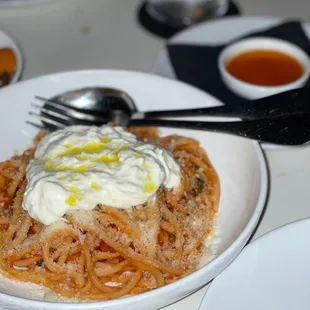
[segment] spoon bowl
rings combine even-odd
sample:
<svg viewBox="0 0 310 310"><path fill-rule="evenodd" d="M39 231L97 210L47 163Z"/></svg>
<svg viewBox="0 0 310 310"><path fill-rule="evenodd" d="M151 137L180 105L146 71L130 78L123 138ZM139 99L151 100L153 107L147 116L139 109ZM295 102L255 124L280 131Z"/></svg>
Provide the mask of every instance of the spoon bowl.
<svg viewBox="0 0 310 310"><path fill-rule="evenodd" d="M117 110L121 110L125 112L129 115L135 112L137 112L137 108L132 98L125 92L121 90L111 88L99 87L89 87L63 93L52 98L51 101L55 101L67 106L73 107L79 110L85 110L96 113L108 114L112 109Z"/></svg>
<svg viewBox="0 0 310 310"><path fill-rule="evenodd" d="M137 112L137 108L132 98L124 91L117 89L105 87L86 87L88 88L83 88L66 92L53 97L45 103L43 107L54 112L63 114L65 116L71 116L66 109L60 109L61 106L77 109L77 111L86 112L89 114L96 115L100 114L100 117L108 122L111 119L110 116L111 111L120 111L129 117L133 114ZM45 127L50 130L55 130L54 126L49 123L42 121ZM48 102L59 103L59 106L52 106L48 104Z"/></svg>

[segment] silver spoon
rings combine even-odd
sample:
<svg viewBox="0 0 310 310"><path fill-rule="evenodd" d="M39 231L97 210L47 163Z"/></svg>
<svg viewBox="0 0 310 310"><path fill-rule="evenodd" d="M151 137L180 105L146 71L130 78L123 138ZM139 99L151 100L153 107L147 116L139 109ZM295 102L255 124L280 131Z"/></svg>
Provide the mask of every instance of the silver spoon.
<svg viewBox="0 0 310 310"><path fill-rule="evenodd" d="M112 88L104 87L90 87L66 92L62 94L56 96L50 99L50 101L57 102L66 106L70 107L90 113L97 114L105 114L109 113L111 109L120 110L124 111L129 115L131 115L136 112L137 112L137 108L132 98L125 92L121 90Z"/></svg>

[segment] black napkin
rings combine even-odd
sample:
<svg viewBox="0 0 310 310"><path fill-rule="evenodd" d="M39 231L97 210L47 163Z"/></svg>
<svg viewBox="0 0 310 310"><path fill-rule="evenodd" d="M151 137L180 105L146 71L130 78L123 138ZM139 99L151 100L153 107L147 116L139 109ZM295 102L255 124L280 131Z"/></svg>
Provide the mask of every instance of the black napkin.
<svg viewBox="0 0 310 310"><path fill-rule="evenodd" d="M220 53L227 45L214 46L198 45L171 44L167 47L171 63L178 79L201 89L216 97L224 103L227 104L231 104L243 99L238 96L229 90L223 82L220 75L217 64L218 57ZM289 21L258 32L253 32L228 43L230 44L243 38L263 36L277 38L285 40L297 45L310 55L310 42L303 30L300 22L296 21Z"/></svg>

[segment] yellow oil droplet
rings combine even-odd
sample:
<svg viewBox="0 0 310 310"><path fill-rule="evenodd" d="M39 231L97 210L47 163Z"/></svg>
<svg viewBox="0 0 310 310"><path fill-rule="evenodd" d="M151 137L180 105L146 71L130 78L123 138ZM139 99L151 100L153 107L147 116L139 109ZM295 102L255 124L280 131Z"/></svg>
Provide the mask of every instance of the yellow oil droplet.
<svg viewBox="0 0 310 310"><path fill-rule="evenodd" d="M98 152L102 150L106 147L106 143L90 143L88 144L87 144L83 147L79 147L69 148L69 149L59 153L59 154L56 155L60 157L67 156L71 156L80 154L84 152L87 153L94 153Z"/></svg>
<svg viewBox="0 0 310 310"><path fill-rule="evenodd" d="M44 169L49 170L53 170L55 168L54 165L53 161L49 160L45 163L44 168Z"/></svg>
<svg viewBox="0 0 310 310"><path fill-rule="evenodd" d="M106 144L104 143L90 143L84 146L82 151L84 152L91 153L99 152L100 151L106 147Z"/></svg>
<svg viewBox="0 0 310 310"><path fill-rule="evenodd" d="M147 182L144 187L144 192L147 193L153 193L156 189L156 187L154 183L152 182Z"/></svg>
<svg viewBox="0 0 310 310"><path fill-rule="evenodd" d="M99 190L103 188L98 184L99 183L93 182L91 184L91 188L95 190Z"/></svg>
<svg viewBox="0 0 310 310"><path fill-rule="evenodd" d="M56 170L57 172L61 172L65 171L72 170L73 167L71 166L62 166L60 165L56 167L52 170Z"/></svg>
<svg viewBox="0 0 310 310"><path fill-rule="evenodd" d="M85 154L80 154L82 155L77 155L76 158L81 161L89 159L89 158L90 157Z"/></svg>
<svg viewBox="0 0 310 310"><path fill-rule="evenodd" d="M98 157L94 157L90 160L93 162L102 162L107 164L112 163L119 163L119 157L118 159L119 153L123 150L128 148L128 146L126 145L124 145L119 148L111 153L112 154L106 154Z"/></svg>
<svg viewBox="0 0 310 310"><path fill-rule="evenodd" d="M67 174L65 174L63 175L58 177L59 180L63 180L67 178Z"/></svg>
<svg viewBox="0 0 310 310"><path fill-rule="evenodd" d="M74 174L70 173L69 176L69 180L70 182L77 181L81 179L80 176L79 176L76 174Z"/></svg>
<svg viewBox="0 0 310 310"><path fill-rule="evenodd" d="M69 149L59 153L55 156L59 157L66 156L75 155L81 153L81 150L83 149L76 147L72 148L69 148Z"/></svg>
<svg viewBox="0 0 310 310"><path fill-rule="evenodd" d="M129 146L125 144L123 145L115 151L114 151L117 155L123 150L127 149L128 147Z"/></svg>
<svg viewBox="0 0 310 310"><path fill-rule="evenodd" d="M109 138L107 137L103 137L99 140L101 140L101 142L105 143L109 142Z"/></svg>
<svg viewBox="0 0 310 310"><path fill-rule="evenodd" d="M91 164L84 164L82 165L81 165L72 169L73 172L84 172L91 167Z"/></svg>
<svg viewBox="0 0 310 310"><path fill-rule="evenodd" d="M79 188L75 186L70 186L69 189L71 191L72 195L70 196L69 197L69 198L72 197L75 199L75 204L77 200L81 200L82 198Z"/></svg>
<svg viewBox="0 0 310 310"><path fill-rule="evenodd" d="M152 179L152 176L150 172L148 172L146 180L149 181L153 180Z"/></svg>
<svg viewBox="0 0 310 310"><path fill-rule="evenodd" d="M80 172L78 173L84 172L91 167L91 164L84 164L77 167L60 165L55 167L54 163L50 162L47 162L44 167L47 170L51 170L59 172L71 171L76 172Z"/></svg>
<svg viewBox="0 0 310 310"><path fill-rule="evenodd" d="M146 161L143 162L143 167L147 169L150 169L151 167L151 165Z"/></svg>
<svg viewBox="0 0 310 310"><path fill-rule="evenodd" d="M119 160L118 156L114 155L109 156L107 155L102 155L104 156L96 157L92 158L91 161L94 162L102 162L107 164L110 163L118 163L119 161Z"/></svg>
<svg viewBox="0 0 310 310"><path fill-rule="evenodd" d="M65 148L71 148L72 147L72 143L67 143L63 146L65 146Z"/></svg>
<svg viewBox="0 0 310 310"><path fill-rule="evenodd" d="M152 179L152 175L150 171L148 169L148 171L146 179L149 183ZM143 166L144 168L149 169L151 167L149 163L145 161L143 164Z"/></svg>
<svg viewBox="0 0 310 310"><path fill-rule="evenodd" d="M69 187L71 188L69 188L71 192L75 193L79 193L80 191L78 187L73 185L71 186Z"/></svg>
<svg viewBox="0 0 310 310"><path fill-rule="evenodd" d="M76 204L76 197L75 199L74 195L70 195L65 201L67 205L68 204L70 207L74 207Z"/></svg>

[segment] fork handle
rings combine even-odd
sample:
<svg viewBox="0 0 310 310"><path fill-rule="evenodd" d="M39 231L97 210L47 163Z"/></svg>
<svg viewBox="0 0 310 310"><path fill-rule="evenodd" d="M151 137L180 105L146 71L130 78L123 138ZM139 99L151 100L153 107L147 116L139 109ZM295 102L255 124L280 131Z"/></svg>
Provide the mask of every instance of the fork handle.
<svg viewBox="0 0 310 310"><path fill-rule="evenodd" d="M149 119L133 120L129 123L129 126L151 126L166 127L190 129L217 132L231 134L256 140L262 142L285 145L300 145L310 141L310 114L300 114L273 118L248 121L224 122L187 121Z"/></svg>
<svg viewBox="0 0 310 310"><path fill-rule="evenodd" d="M133 114L131 118L143 118L166 117L193 116L211 116L234 117L250 120L293 114L310 113L310 88L302 88L288 91L278 94L260 99L250 101L246 100L239 103L214 107L200 108L191 109L169 110L138 112Z"/></svg>

